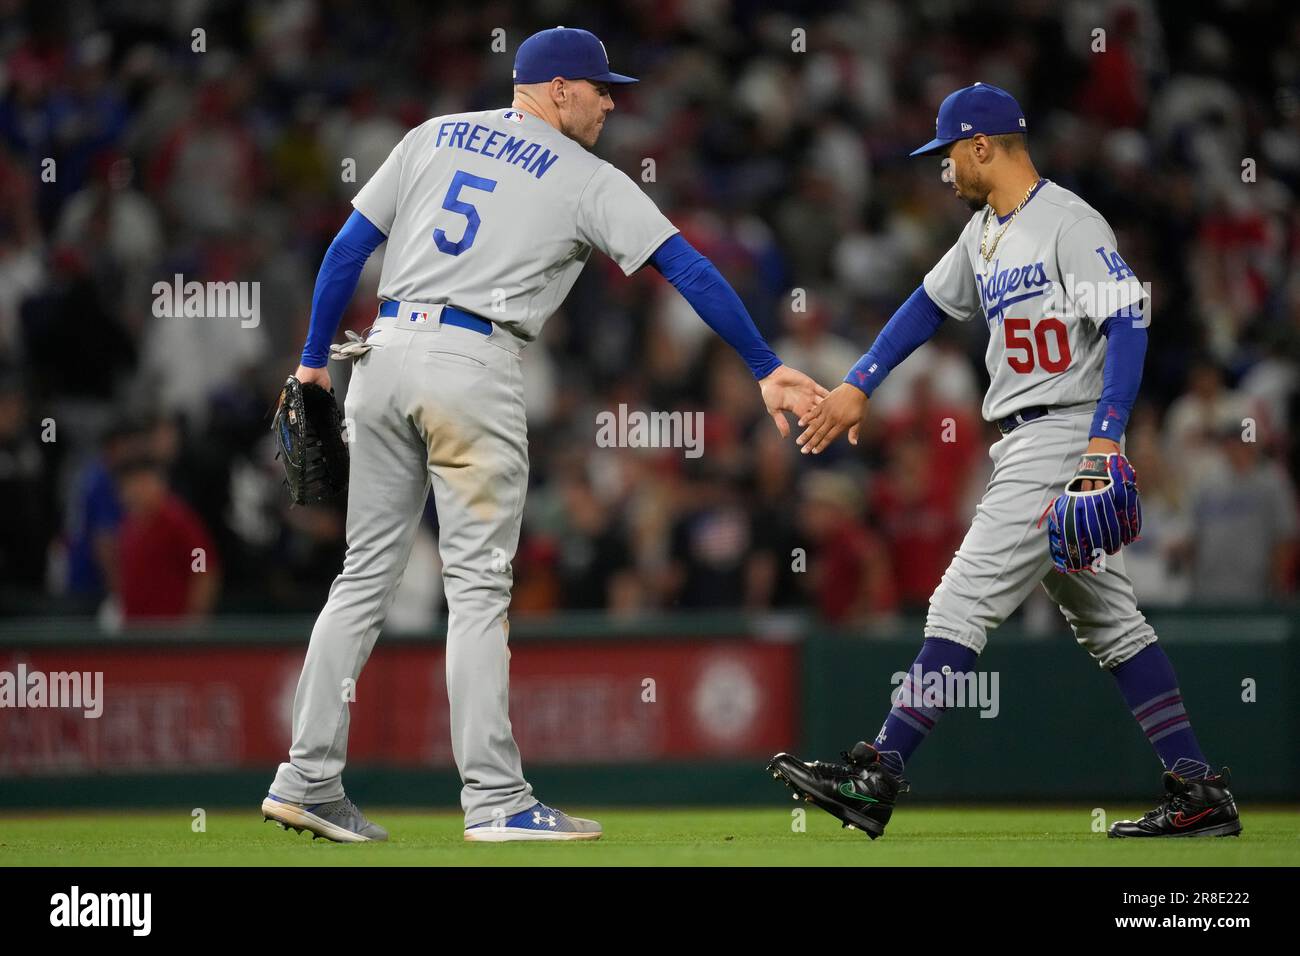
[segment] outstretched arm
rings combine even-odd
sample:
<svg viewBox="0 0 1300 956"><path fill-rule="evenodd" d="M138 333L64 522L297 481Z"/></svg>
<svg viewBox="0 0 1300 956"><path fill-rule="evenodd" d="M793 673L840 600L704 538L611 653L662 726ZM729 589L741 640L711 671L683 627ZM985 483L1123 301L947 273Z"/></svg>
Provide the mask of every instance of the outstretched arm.
<svg viewBox="0 0 1300 956"><path fill-rule="evenodd" d="M711 262L696 250L678 233L660 244L648 261L674 286L707 324L742 357L759 383L765 404L782 436L790 434L783 412L789 410L800 416L810 411L818 399L828 394L827 390L796 370L783 366L757 329L739 297Z"/></svg>
<svg viewBox="0 0 1300 956"><path fill-rule="evenodd" d="M387 236L358 211L354 211L331 244L325 255L316 280L309 331L296 377L303 382L315 382L328 390L331 386L327 369L329 346L335 336L344 311L354 293L366 261Z"/></svg>
<svg viewBox="0 0 1300 956"><path fill-rule="evenodd" d="M781 364L759 332L737 294L712 263L678 233L667 239L650 257L649 263L675 287L706 323L742 357L757 380L763 379Z"/></svg>
<svg viewBox="0 0 1300 956"><path fill-rule="evenodd" d="M799 424L807 427L797 440L804 453L819 453L848 427L850 442L856 445L860 423L865 416L870 395L886 376L917 348L932 337L946 318L945 314L924 290L924 286L918 286L881 331L869 351L862 356L831 395L808 415L801 417Z"/></svg>

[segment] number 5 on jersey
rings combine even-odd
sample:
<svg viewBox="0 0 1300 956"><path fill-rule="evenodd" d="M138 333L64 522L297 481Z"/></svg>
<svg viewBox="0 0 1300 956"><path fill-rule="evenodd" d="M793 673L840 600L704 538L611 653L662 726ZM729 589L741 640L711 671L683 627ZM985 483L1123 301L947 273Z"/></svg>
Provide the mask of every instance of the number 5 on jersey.
<svg viewBox="0 0 1300 956"><path fill-rule="evenodd" d="M1029 333L1032 321L1027 318L1006 318L1003 323L1005 349L1008 365L1017 373L1028 374L1038 367L1050 373L1060 373L1070 366L1071 360L1068 332L1060 318L1046 317L1039 320L1033 327L1032 339ZM1054 348L1057 357L1051 356Z"/></svg>
<svg viewBox="0 0 1300 956"><path fill-rule="evenodd" d="M445 254L457 256L469 249L473 244L481 222L477 209L473 204L463 201L459 197L462 188L467 187L491 193L496 189L497 181L476 176L459 169L455 174L441 207L465 217L466 225L460 241L448 241L446 232L441 228L434 229L433 239L438 249Z"/></svg>

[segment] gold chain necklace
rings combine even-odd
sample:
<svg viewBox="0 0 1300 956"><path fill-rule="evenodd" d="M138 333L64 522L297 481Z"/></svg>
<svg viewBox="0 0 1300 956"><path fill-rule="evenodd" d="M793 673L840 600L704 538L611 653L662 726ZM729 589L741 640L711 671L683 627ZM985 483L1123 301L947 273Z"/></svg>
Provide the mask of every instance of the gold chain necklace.
<svg viewBox="0 0 1300 956"><path fill-rule="evenodd" d="M1028 189L1024 197L1011 213L1009 217L999 230L994 237L991 246L989 242L989 232L993 221L996 217L996 213L986 219L980 246L981 256L986 264L991 260L1001 239L1018 214L1028 201L1042 180L1039 180Z"/></svg>

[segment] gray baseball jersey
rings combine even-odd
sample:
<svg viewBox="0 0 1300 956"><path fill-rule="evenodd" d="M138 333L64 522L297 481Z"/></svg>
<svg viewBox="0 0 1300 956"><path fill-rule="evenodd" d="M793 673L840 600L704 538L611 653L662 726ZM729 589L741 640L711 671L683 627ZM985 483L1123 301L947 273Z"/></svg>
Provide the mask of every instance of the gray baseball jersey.
<svg viewBox="0 0 1300 956"><path fill-rule="evenodd" d="M574 284L593 247L612 257L627 275L642 267L656 248L678 231L630 178L538 118L513 108L435 117L410 131L352 202L356 209L388 236L378 294L384 299L450 305L494 321L526 340L534 340Z"/></svg>
<svg viewBox="0 0 1300 956"><path fill-rule="evenodd" d="M996 421L1031 406L1073 405L1100 399L1106 346L1100 327L1109 316L1140 301L1144 289L1117 251L1114 234L1100 214L1069 190L1046 181L1010 222L1000 224L990 206L971 218L955 245L924 278L925 293L947 314L964 321L983 316L991 332L985 358L990 382L981 410L985 420ZM990 244L1006 226L989 262L984 259L980 246L987 229Z"/></svg>

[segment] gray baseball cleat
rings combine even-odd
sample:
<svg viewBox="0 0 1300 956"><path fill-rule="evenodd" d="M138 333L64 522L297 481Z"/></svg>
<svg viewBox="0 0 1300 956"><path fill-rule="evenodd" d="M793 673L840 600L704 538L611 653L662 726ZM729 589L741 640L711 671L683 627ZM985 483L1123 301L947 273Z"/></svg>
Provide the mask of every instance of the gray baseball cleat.
<svg viewBox="0 0 1300 956"><path fill-rule="evenodd" d="M335 842L350 843L386 841L389 835L385 829L369 821L355 804L347 797L321 804L307 805L291 802L269 794L261 805L265 820L276 822L284 829L293 829L300 833L306 830L313 833L313 839L319 836Z"/></svg>
<svg viewBox="0 0 1300 956"><path fill-rule="evenodd" d="M585 841L601 839L602 826L596 821L572 816L539 802L531 807L514 815L466 827L463 839L468 842L561 841Z"/></svg>

